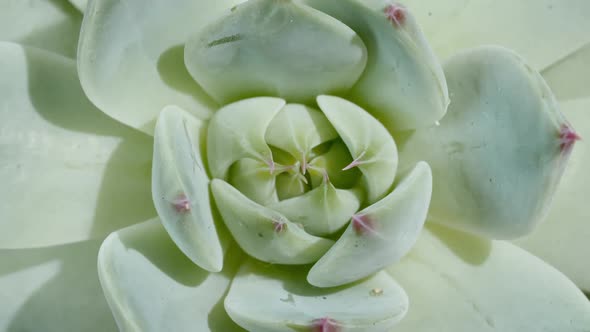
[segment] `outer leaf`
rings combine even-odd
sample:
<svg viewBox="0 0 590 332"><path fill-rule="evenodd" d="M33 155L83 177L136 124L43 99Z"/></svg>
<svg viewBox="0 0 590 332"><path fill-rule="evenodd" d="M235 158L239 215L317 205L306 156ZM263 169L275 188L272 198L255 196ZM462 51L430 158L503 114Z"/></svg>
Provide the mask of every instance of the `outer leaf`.
<svg viewBox="0 0 590 332"><path fill-rule="evenodd" d="M590 66L586 65L590 62L590 41L585 46L569 54L565 57L557 61L543 70L542 75L555 94L558 100L563 100L581 98L590 98L590 92L587 88L590 84Z"/></svg>
<svg viewBox="0 0 590 332"><path fill-rule="evenodd" d="M202 161L200 147L205 134L205 124L179 108L172 106L164 109L161 114L156 125L152 177L152 196L159 215L166 229L179 248L196 264L209 271L218 272L222 270L225 241L220 240L220 233L215 224L209 196L209 181Z"/></svg>
<svg viewBox="0 0 590 332"><path fill-rule="evenodd" d="M183 64L183 46L190 34L199 30L241 0L194 1L188 0L90 0L87 7L82 28L78 53L78 64L81 81L85 91L94 104L110 116L124 123L148 133L152 134L157 116L164 107L171 104L177 105L195 115L201 117L207 117L218 107L191 78Z"/></svg>
<svg viewBox="0 0 590 332"><path fill-rule="evenodd" d="M389 331L406 313L408 306L408 300L402 288L384 272L378 274L362 282L345 287L326 289L318 289L306 283L305 270L300 267L282 267L257 263L251 260L241 268L233 283L225 302L225 307L231 318L243 327L251 331L264 332L287 331L339 331L343 332L360 331L366 332L375 331Z"/></svg>
<svg viewBox="0 0 590 332"><path fill-rule="evenodd" d="M363 71L366 61L366 50L361 40L350 28L331 17L292 0L252 0L233 8L232 12L195 34L188 40L185 52L186 65L193 78L202 85L204 89L220 103L226 103L250 97L265 95L278 96L286 99L290 102L309 102L322 93L345 93L356 81Z"/></svg>
<svg viewBox="0 0 590 332"><path fill-rule="evenodd" d="M34 249L0 250L0 321L0 331L33 331L56 332L70 331L113 332L117 331L115 323L99 284L96 265L96 257L101 240L93 240L59 246Z"/></svg>
<svg viewBox="0 0 590 332"><path fill-rule="evenodd" d="M40 48L72 58L76 58L76 49L82 17L66 0L30 0L26 1L10 0L5 0L0 3L0 41L11 41Z"/></svg>
<svg viewBox="0 0 590 332"><path fill-rule="evenodd" d="M215 113L209 124L207 141L208 161L211 173L214 178L225 178L230 167L233 163L242 158L253 158L269 165L269 172L273 171L274 165L271 151L265 141L264 136L268 126L275 115L286 105L284 99L269 97L258 97L244 100L227 105Z"/></svg>
<svg viewBox="0 0 590 332"><path fill-rule="evenodd" d="M486 331L518 332L527 331L552 331L587 332L590 325L590 303L578 288L559 272L539 259L507 242L499 241L489 242L440 227L425 231L409 255L388 271L396 278L408 293L411 303L408 315L395 328L395 332L423 332L456 331L461 332Z"/></svg>
<svg viewBox="0 0 590 332"><path fill-rule="evenodd" d="M15 248L42 246L78 241L101 236L111 231L156 215L151 203L149 180L152 143L149 137L133 132L109 119L91 105L81 90L72 60L44 51L0 41L0 180L0 247Z"/></svg>
<svg viewBox="0 0 590 332"><path fill-rule="evenodd" d="M330 249L310 270L307 279L311 284L320 287L329 287L341 285L361 279L395 263L408 252L417 239L423 227L426 218L432 190L432 176L429 166L422 161L397 186L388 196L354 215L351 223L335 244Z"/></svg>
<svg viewBox="0 0 590 332"><path fill-rule="evenodd" d="M100 280L106 297L121 332L134 331L241 331L229 318L223 308L221 302L232 278L241 255L239 252L232 252L222 273L210 273L197 267L183 255L169 238L159 221L156 219L112 233L102 244L99 254L98 268Z"/></svg>
<svg viewBox="0 0 590 332"><path fill-rule="evenodd" d="M306 264L314 262L329 249L333 241L313 236L307 233L299 226L290 221L279 213L258 204L250 200L229 184L221 180L215 179L211 183L212 191L219 211L229 230L242 249L251 256L266 262L282 264Z"/></svg>
<svg viewBox="0 0 590 332"><path fill-rule="evenodd" d="M397 148L393 139L385 127L363 109L342 98L330 96L318 96L317 101L319 106L338 133L355 160L350 166L360 168L370 204L384 196L390 189L394 180L398 162L397 155Z"/></svg>
<svg viewBox="0 0 590 332"><path fill-rule="evenodd" d="M543 218L571 147L573 140L566 135L572 130L557 108L553 95L541 77L512 52L498 47L482 47L457 55L445 64L445 72L453 100L445 117L438 126L418 131L412 134L402 146L400 160L411 163L417 160L426 160L432 168L434 177L432 205L429 212L430 220L496 238L513 238L526 234Z"/></svg>
<svg viewBox="0 0 590 332"><path fill-rule="evenodd" d="M383 0L305 0L305 3L338 19L353 29L361 38L366 45L368 53L367 68L350 93L350 98L379 119L389 130L412 129L431 125L445 114L449 101L446 83L440 64L425 39L413 16L405 7Z"/></svg>
<svg viewBox="0 0 590 332"><path fill-rule="evenodd" d="M281 201L271 205L269 207L281 213L291 221L297 224L301 224L308 233L318 236L323 236L331 234L339 230L350 220L350 216L356 212L360 206L361 202L357 194L352 190L336 189L332 183L325 181L321 185L302 195Z"/></svg>
<svg viewBox="0 0 590 332"><path fill-rule="evenodd" d="M426 31L433 48L442 59L447 58L461 50L488 44L502 45L514 50L528 60L535 69L541 70L576 50L590 41L590 36L586 33L590 28L590 21L587 14L590 10L590 2L583 0L558 1L548 0L524 0L516 2L509 0L492 0L478 1L456 0L437 2L429 0L408 0L409 7L416 10L419 21L427 25ZM542 36L542 43L534 36Z"/></svg>
<svg viewBox="0 0 590 332"><path fill-rule="evenodd" d="M590 175L586 166L590 164L590 142L586 139L590 138L590 120L588 113L590 106L590 99L583 99L560 104L564 112L570 119L583 139L573 150L571 158L565 171L563 179L556 192L547 220L538 226L531 235L516 242L521 246L556 267L570 278L580 287L590 293L590 265L587 257L590 250L590 222L590 212L587 207L588 198L590 194Z"/></svg>

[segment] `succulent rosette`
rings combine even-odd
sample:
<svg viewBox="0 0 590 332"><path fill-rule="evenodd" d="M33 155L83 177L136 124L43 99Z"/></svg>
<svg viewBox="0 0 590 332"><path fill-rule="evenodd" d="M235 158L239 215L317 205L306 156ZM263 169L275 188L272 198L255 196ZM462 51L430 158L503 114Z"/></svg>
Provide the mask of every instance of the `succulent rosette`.
<svg viewBox="0 0 590 332"><path fill-rule="evenodd" d="M585 187L571 182L584 158L573 152L573 169L567 162L580 136L561 112L550 85L561 100L579 98L578 82L564 83L589 54L577 29L590 24L576 15L569 25L546 27L548 20L562 14L562 8L528 3L522 11L535 16L553 47L524 53L535 65L506 47L481 45L498 42L509 46L534 28L523 28L514 18L519 9L495 4L444 4L410 1L406 5L386 0L205 0L147 1L98 0L51 6L44 1L7 5L10 13L53 13L61 28L47 31L47 36L28 38L17 23L2 37L0 71L0 90L6 98L0 106L1 177L6 183L0 210L3 228L0 257L10 271L0 276L0 291L23 276L32 280L57 273L49 257L62 257L70 277L60 278L56 290L79 290L101 304L89 304L87 300L65 301L73 311L86 313L54 327L43 313L16 319L5 328L20 330L114 329L110 311L120 331L486 331L589 331L590 303L573 283L546 263L505 240L530 235L519 242L562 268L582 289L589 290L588 269L558 242L547 251L538 248L549 239L561 239L585 217L579 196ZM478 34L452 22L455 18L480 30L488 18L468 15L486 8L510 27L503 32ZM581 134L588 132L586 117L578 110L590 101L564 102ZM72 52L77 37L63 35L81 23L73 6L84 12L77 53ZM428 40L446 32L459 46ZM563 171L570 193L557 190ZM573 250L588 249L583 240L575 239ZM86 264L96 256L99 245L97 271ZM576 38L561 38L558 31L575 34ZM104 298L95 279L87 271L98 274ZM549 209L556 190L556 207Z"/></svg>

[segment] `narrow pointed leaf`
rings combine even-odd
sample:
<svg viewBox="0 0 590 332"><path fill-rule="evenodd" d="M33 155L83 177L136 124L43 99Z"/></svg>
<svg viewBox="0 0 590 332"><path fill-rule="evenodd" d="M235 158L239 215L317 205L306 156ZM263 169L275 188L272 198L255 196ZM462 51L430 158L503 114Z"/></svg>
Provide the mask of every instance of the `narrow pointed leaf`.
<svg viewBox="0 0 590 332"><path fill-rule="evenodd" d="M384 126L363 109L348 101L339 97L329 96L318 96L317 101L319 106L347 146L354 161L350 166L357 167L362 172L369 203L374 202L385 195L392 186L396 173L398 161L397 148L393 139Z"/></svg>
<svg viewBox="0 0 590 332"><path fill-rule="evenodd" d="M306 0L305 3L338 19L353 29L366 44L368 52L367 68L350 93L350 99L377 117L389 130L412 129L431 125L445 114L449 101L446 83L441 66L428 44L412 14L404 7L398 4L380 0Z"/></svg>
<svg viewBox="0 0 590 332"><path fill-rule="evenodd" d="M408 299L401 287L383 271L364 281L344 287L327 289L316 288L308 284L305 279L306 269L263 264L250 260L241 268L233 282L225 302L225 307L230 317L240 325L250 331L264 332L321 331L363 332L380 331L390 331L393 327L406 313L408 306Z"/></svg>
<svg viewBox="0 0 590 332"><path fill-rule="evenodd" d="M555 99L540 75L529 67L522 59L512 52L503 48L489 46L470 50L455 56L445 64L445 71L453 99L448 112L438 126L416 131L404 142L400 160L411 163L417 160L426 160L432 168L434 177L434 188L429 220L495 238L514 238L528 233L544 216L574 141L573 130L558 110Z"/></svg>
<svg viewBox="0 0 590 332"><path fill-rule="evenodd" d="M397 186L388 196L354 215L350 224L343 234L326 254L312 267L307 278L311 284L320 287L329 287L341 285L361 279L386 267L395 263L408 252L417 239L423 227L426 218L432 190L432 176L429 166L422 161Z"/></svg>
<svg viewBox="0 0 590 332"><path fill-rule="evenodd" d="M215 224L209 194L209 181L202 161L200 148L204 134L205 124L188 113L174 106L170 106L163 110L156 124L152 178L152 194L155 206L164 226L181 250L196 264L202 268L214 272L220 272L223 265L224 243L219 237L223 237Z"/></svg>
<svg viewBox="0 0 590 332"><path fill-rule="evenodd" d="M283 264L307 264L315 261L325 253L333 243L333 241L314 236L307 233L299 226L290 221L286 217L275 211L253 202L230 185L222 180L214 179L211 183L213 194L220 213L229 230L242 249L250 255L265 262Z"/></svg>
<svg viewBox="0 0 590 332"><path fill-rule="evenodd" d="M277 113L286 105L284 99L269 97L257 97L236 102L228 105L217 111L210 121L208 129L207 143L208 161L211 173L214 178L225 178L230 167L236 160L247 157L269 164L269 173L274 166L271 151L264 138L267 127Z"/></svg>
<svg viewBox="0 0 590 332"><path fill-rule="evenodd" d="M278 96L286 99L290 102L311 102L319 93L344 93L354 84L363 71L366 61L366 50L361 40L350 28L333 18L295 1L289 0L251 0L235 7L232 11L190 38L187 43L185 51L185 60L188 70L196 81L212 96L220 103L226 103L249 97L264 95Z"/></svg>

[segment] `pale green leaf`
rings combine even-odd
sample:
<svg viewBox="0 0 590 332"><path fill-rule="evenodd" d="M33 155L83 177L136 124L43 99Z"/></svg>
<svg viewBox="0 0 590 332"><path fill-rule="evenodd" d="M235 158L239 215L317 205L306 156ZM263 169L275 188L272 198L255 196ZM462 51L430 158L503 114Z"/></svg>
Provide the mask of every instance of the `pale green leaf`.
<svg viewBox="0 0 590 332"><path fill-rule="evenodd" d="M514 50L521 55L537 70L541 70L590 42L588 13L590 9L590 2L586 0L555 1L551 0L482 0L478 1L456 0L445 1L419 0L407 0L408 6L416 11L418 17L426 26L425 30L433 48L439 57L445 59L462 50L488 44L500 45Z"/></svg>
<svg viewBox="0 0 590 332"><path fill-rule="evenodd" d="M118 124L93 107L84 95L77 77L75 64L73 60L49 52L0 41L0 180L0 248L20 248L52 245L100 237L114 230L155 216L150 193L150 178L152 139Z"/></svg>
<svg viewBox="0 0 590 332"><path fill-rule="evenodd" d="M207 141L208 162L211 174L215 178L225 178L231 165L238 160L244 158L253 158L267 164L271 173L274 167L271 151L266 142L264 136L268 126L277 113L285 106L285 101L279 98L267 97L258 97L243 100L227 105L215 113L209 122Z"/></svg>
<svg viewBox="0 0 590 332"><path fill-rule="evenodd" d="M250 260L241 268L233 282L225 302L225 308L232 319L250 331L262 332L323 331L362 332L379 331L391 331L393 327L406 313L408 306L408 299L402 288L383 271L361 282L344 287L325 289L316 288L308 284L305 279L306 270L299 267L283 267L260 263ZM327 324L322 328L322 320Z"/></svg>
<svg viewBox="0 0 590 332"><path fill-rule="evenodd" d="M588 253L590 253L590 211L587 206L588 198L590 194L590 174L587 169L590 164L590 114L590 99L581 99L560 104L563 110L582 139L574 148L569 162L565 170L563 178L557 190L548 214L547 220L536 227L530 235L516 242L521 246L556 267L574 281L578 286L590 293L590 263L588 263Z"/></svg>
<svg viewBox="0 0 590 332"><path fill-rule="evenodd" d="M79 32L83 16L65 0L28 0L24 1L16 0L5 0L0 2L0 41L10 41L43 49L71 58L75 58Z"/></svg>
<svg viewBox="0 0 590 332"><path fill-rule="evenodd" d="M388 270L409 295L410 303L409 313L395 328L395 332L437 332L442 331L465 332L490 332L494 331L511 332L536 331L566 332L587 332L590 325L590 303L575 285L559 272L544 262L512 244L502 241L488 241L438 226L431 229L427 227L411 252L400 262Z"/></svg>
<svg viewBox="0 0 590 332"><path fill-rule="evenodd" d="M222 271L224 248L227 244L221 230L215 225L209 194L209 180L201 158L200 148L205 135L205 123L175 106L169 106L161 112L157 122L154 138L154 153L152 175L152 195L155 206L164 226L172 238L182 251L196 264L209 271L216 272Z"/></svg>
<svg viewBox="0 0 590 332"><path fill-rule="evenodd" d="M350 224L343 234L324 256L312 267L307 278L310 283L319 287L329 287L341 285L355 281L365 277L395 263L409 251L417 239L423 227L426 218L432 190L432 175L429 166L421 161L396 187L391 193L381 200L357 213L353 216Z"/></svg>
<svg viewBox="0 0 590 332"><path fill-rule="evenodd" d="M302 195L281 201L271 205L269 207L284 215L289 220L297 224L301 224L308 233L318 236L323 236L331 234L339 230L349 221L351 216L356 212L360 206L361 202L356 193L352 190L336 189L332 183L328 181L324 181L321 185Z"/></svg>
<svg viewBox="0 0 590 332"><path fill-rule="evenodd" d="M329 141L338 138L338 135L330 123L320 111L300 104L287 104L280 113L277 114L269 125L265 135L266 142L270 145L281 149L289 153L300 162L301 167L305 169L312 155L312 149L321 144Z"/></svg>
<svg viewBox="0 0 590 332"><path fill-rule="evenodd" d="M398 164L397 148L393 139L384 126L363 109L352 103L339 97L329 96L318 96L317 101L319 106L345 143L354 161L349 166L353 168L357 166L363 175L363 180L367 194L369 203L373 203L387 194L393 184Z"/></svg>
<svg viewBox="0 0 590 332"><path fill-rule="evenodd" d="M218 106L191 78L184 65L184 44L191 34L201 29L241 0L194 1L190 0L89 0L85 13L78 51L78 67L82 84L89 99L104 112L119 121L148 133L153 133L156 119L160 111L167 105L174 104L199 117L208 117Z"/></svg>
<svg viewBox="0 0 590 332"><path fill-rule="evenodd" d="M101 284L118 326L121 332L134 331L148 332L173 331L177 332L192 331L242 331L227 315L223 307L223 299L241 258L241 252L230 249L223 272L219 273L211 273L196 266L181 252L171 240L157 218L150 221L121 230L110 235L101 246L98 258L98 270Z"/></svg>
<svg viewBox="0 0 590 332"><path fill-rule="evenodd" d="M267 205L278 201L276 186L276 175L270 172L267 164L250 158L243 158L234 163L229 172L229 182L237 189L250 199L261 205Z"/></svg>
<svg viewBox="0 0 590 332"><path fill-rule="evenodd" d="M429 213L429 220L494 238L514 238L528 233L544 216L570 150L563 138L572 129L557 108L556 102L551 92L539 74L532 69L519 57L512 52L503 48L490 46L473 49L457 55L444 64L452 100L447 113L438 126L416 131L400 146L400 161L412 163L418 160L426 160L432 168L434 178L432 203Z"/></svg>
<svg viewBox="0 0 590 332"><path fill-rule="evenodd" d="M195 80L201 84L204 89L220 103L226 103L250 97L264 95L279 96L291 102L311 102L318 94L330 94L345 93L355 83L365 67L366 59L366 50L361 40L350 28L333 18L304 5L298 1L286 0L252 0L234 7L232 11L192 36L187 42L185 52L185 61L188 69Z"/></svg>
<svg viewBox="0 0 590 332"><path fill-rule="evenodd" d="M0 325L0 331L34 331L53 332L76 331L101 332L116 332L117 328L100 286L97 273L97 253L102 239L50 247L12 250L0 249Z"/></svg>
<svg viewBox="0 0 590 332"><path fill-rule="evenodd" d="M580 98L590 98L590 92L588 88L590 85L590 53L590 41L585 46L575 51L544 69L541 73L556 96L557 100L564 100Z"/></svg>
<svg viewBox="0 0 590 332"><path fill-rule="evenodd" d="M290 221L286 217L275 211L260 205L249 199L229 184L220 179L214 179L211 183L212 191L219 211L227 227L240 247L249 255L265 262L283 264L306 264L314 262L326 252L333 243L333 241L310 235L301 227Z"/></svg>
<svg viewBox="0 0 590 332"><path fill-rule="evenodd" d="M368 55L367 66L363 74L350 93L349 98L378 118L389 130L412 129L431 125L445 114L449 100L445 78L440 64L428 44L412 14L403 6L382 0L305 0L305 3L338 19L353 29L361 38L367 47ZM394 11L399 18L394 17Z"/></svg>

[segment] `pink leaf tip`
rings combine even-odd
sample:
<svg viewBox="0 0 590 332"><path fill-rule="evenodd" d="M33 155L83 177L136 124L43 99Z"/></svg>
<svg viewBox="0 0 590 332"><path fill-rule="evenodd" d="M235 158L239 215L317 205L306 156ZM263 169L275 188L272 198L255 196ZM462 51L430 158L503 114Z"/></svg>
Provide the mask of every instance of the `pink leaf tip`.
<svg viewBox="0 0 590 332"><path fill-rule="evenodd" d="M337 321L334 320L328 317L324 317L324 318L317 319L313 321L311 326L312 330L312 332L340 332L341 330L340 326Z"/></svg>

